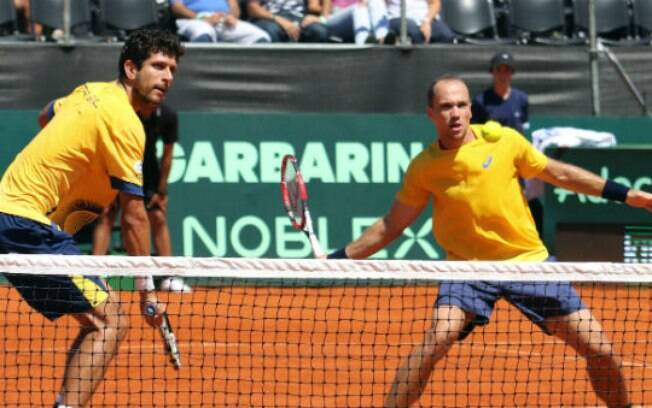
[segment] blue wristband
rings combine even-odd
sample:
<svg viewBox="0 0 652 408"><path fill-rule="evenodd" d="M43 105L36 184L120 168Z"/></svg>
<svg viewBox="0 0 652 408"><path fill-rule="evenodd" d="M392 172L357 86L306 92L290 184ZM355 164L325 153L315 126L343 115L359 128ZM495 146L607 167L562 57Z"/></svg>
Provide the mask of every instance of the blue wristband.
<svg viewBox="0 0 652 408"><path fill-rule="evenodd" d="M610 200L619 201L624 203L626 200L628 192L630 189L624 185L607 179L601 195L602 197Z"/></svg>
<svg viewBox="0 0 652 408"><path fill-rule="evenodd" d="M346 253L345 248L346 247L343 247L333 252L327 256L327 259L349 259L349 258Z"/></svg>

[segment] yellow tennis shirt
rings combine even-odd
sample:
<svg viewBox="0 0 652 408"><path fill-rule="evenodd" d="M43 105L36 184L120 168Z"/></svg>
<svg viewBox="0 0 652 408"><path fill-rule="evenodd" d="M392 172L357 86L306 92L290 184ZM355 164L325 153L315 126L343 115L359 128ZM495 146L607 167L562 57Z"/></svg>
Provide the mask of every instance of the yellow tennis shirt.
<svg viewBox="0 0 652 408"><path fill-rule="evenodd" d="M85 83L75 89L71 94L54 102L54 117L17 156L6 171L0 183L0 212L16 215L47 224L56 223L65 231L72 234L97 217L106 206L111 203L119 190L142 196L142 163L144 151L145 136L142 123L130 104L126 91L116 82Z"/></svg>
<svg viewBox="0 0 652 408"><path fill-rule="evenodd" d="M548 159L515 130L505 127L498 129L500 137L495 141L486 140L482 135L483 125L470 126L477 139L454 150L441 150L437 140L412 160L405 175L402 188L396 195L397 201L410 206L423 206L433 196L433 233L438 243L447 253L450 260L505 260L542 261L548 257L548 253L538 235L535 224L517 177L531 178L540 173L546 166Z"/></svg>

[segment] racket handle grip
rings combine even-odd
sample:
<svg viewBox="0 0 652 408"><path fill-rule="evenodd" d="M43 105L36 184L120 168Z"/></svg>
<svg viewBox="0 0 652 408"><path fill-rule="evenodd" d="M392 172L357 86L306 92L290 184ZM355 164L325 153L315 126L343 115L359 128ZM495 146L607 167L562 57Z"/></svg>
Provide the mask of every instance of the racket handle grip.
<svg viewBox="0 0 652 408"><path fill-rule="evenodd" d="M148 316L152 317L156 315L157 309L155 305L151 303L147 303L144 309L144 313L147 317Z"/></svg>

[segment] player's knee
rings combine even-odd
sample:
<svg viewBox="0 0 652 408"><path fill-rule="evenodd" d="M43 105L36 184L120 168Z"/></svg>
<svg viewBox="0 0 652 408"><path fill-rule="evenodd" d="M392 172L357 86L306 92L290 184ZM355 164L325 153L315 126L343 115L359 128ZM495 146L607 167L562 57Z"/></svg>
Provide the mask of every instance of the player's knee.
<svg viewBox="0 0 652 408"><path fill-rule="evenodd" d="M439 330L432 328L426 332L425 343L426 347L434 349L441 349L446 350L452 346L460 337L461 330L451 329Z"/></svg>
<svg viewBox="0 0 652 408"><path fill-rule="evenodd" d="M103 311L104 317L102 320L102 325L101 329L104 330L106 335L115 336L118 340L122 340L126 335L130 326L130 320L128 315L123 310L121 306L119 297L114 294L116 293L111 293L110 297L103 306Z"/></svg>
<svg viewBox="0 0 652 408"><path fill-rule="evenodd" d="M147 214L149 214L149 220L151 224L155 224L159 226L160 226L166 223L167 219L166 212L160 209L156 209L156 210L151 211Z"/></svg>

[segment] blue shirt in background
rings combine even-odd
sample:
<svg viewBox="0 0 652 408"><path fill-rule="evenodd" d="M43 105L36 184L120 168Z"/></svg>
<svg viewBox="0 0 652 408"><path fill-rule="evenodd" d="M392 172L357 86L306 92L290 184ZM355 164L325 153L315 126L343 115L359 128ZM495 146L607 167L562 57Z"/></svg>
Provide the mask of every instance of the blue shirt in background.
<svg viewBox="0 0 652 408"><path fill-rule="evenodd" d="M201 12L219 12L228 13L230 9L228 4L226 0L173 0L174 3L180 3L184 5L191 10L198 13Z"/></svg>
<svg viewBox="0 0 652 408"><path fill-rule="evenodd" d="M512 87L510 93L509 97L505 100L494 92L493 88L489 88L474 98L472 104L472 123L484 123L490 120L494 120L505 126L510 127L523 134L529 120L528 113L529 106L527 94L519 89Z"/></svg>

